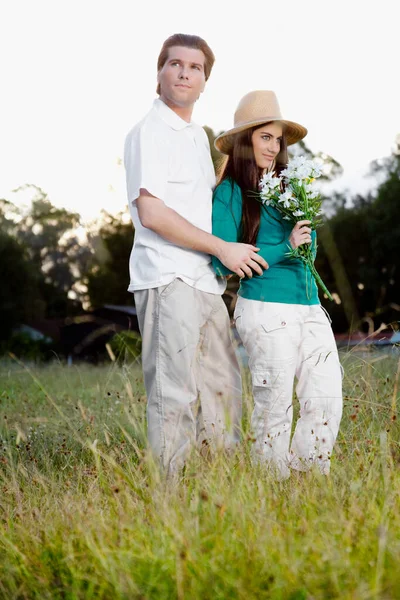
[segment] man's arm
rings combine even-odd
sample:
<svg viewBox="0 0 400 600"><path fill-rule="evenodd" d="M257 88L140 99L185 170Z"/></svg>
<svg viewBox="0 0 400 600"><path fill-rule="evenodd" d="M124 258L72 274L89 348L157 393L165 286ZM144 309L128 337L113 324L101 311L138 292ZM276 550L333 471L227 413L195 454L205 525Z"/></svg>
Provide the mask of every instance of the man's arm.
<svg viewBox="0 0 400 600"><path fill-rule="evenodd" d="M194 226L175 211L165 205L163 201L152 195L145 189L141 188L139 197L136 201L139 217L143 226L154 231L165 239L179 246L206 253L216 256L227 268L242 277L252 277L252 270L261 275L264 269L268 268L266 261L257 254L258 248L248 244L227 242Z"/></svg>

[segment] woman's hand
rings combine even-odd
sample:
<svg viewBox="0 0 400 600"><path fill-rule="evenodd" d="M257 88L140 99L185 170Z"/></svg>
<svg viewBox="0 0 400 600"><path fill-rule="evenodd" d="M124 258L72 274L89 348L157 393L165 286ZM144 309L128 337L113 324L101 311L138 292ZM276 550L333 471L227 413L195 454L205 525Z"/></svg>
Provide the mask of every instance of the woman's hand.
<svg viewBox="0 0 400 600"><path fill-rule="evenodd" d="M295 249L301 245L311 243L312 239L311 238L311 228L307 226L312 222L308 220L303 220L297 222L292 231L289 237L289 242L293 249Z"/></svg>

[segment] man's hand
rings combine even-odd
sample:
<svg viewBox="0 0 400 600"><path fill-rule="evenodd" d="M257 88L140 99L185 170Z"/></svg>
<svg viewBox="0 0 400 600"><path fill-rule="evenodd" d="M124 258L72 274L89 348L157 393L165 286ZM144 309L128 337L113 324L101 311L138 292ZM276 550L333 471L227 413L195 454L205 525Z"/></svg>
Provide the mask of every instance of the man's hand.
<svg viewBox="0 0 400 600"><path fill-rule="evenodd" d="M268 264L261 256L257 254L258 248L252 245L242 243L228 242L223 242L216 256L228 269L236 273L241 278L246 276L250 278L253 276L253 271L262 276L263 270L268 269Z"/></svg>

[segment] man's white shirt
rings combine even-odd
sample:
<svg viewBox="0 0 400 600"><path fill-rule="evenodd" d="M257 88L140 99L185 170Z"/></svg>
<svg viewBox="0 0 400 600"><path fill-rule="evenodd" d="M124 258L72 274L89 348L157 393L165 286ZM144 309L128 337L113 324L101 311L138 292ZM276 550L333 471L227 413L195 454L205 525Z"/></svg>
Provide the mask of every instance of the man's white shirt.
<svg viewBox="0 0 400 600"><path fill-rule="evenodd" d="M223 294L226 284L225 278L217 278L212 268L210 255L177 246L141 224L138 214L136 203L141 187L162 201L195 226L209 233L212 227L212 192L215 185L215 175L207 136L203 128L192 122L188 123L182 119L160 99L156 99L151 110L126 136L124 153L129 209L135 229L134 243L130 258L130 279L129 292L166 285L178 277L191 286L208 293Z"/></svg>

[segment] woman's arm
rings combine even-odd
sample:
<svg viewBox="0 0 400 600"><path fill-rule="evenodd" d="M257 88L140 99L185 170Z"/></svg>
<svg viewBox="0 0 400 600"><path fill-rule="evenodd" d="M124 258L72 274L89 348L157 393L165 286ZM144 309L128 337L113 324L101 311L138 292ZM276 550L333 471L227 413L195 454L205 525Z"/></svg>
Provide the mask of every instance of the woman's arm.
<svg viewBox="0 0 400 600"><path fill-rule="evenodd" d="M288 258L287 253L289 253L291 248L289 241L289 238L278 244L257 244L260 249L259 254L267 261L269 266L271 267L285 260Z"/></svg>
<svg viewBox="0 0 400 600"><path fill-rule="evenodd" d="M275 245L263 244L257 244L260 248L259 254L268 262L269 266L272 266L286 260L291 249L294 249L303 244L312 243L311 230L308 226L311 222L307 220L303 220L296 223L289 236L280 243ZM315 255L316 253L316 246L315 248Z"/></svg>

